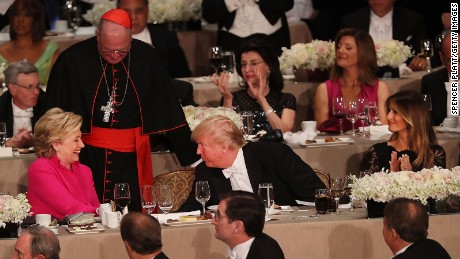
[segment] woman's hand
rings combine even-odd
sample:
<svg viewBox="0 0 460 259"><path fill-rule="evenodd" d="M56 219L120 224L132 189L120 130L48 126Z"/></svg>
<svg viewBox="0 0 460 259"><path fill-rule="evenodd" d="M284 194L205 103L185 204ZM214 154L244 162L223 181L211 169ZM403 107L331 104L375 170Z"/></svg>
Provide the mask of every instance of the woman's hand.
<svg viewBox="0 0 460 259"><path fill-rule="evenodd" d="M263 73L259 70L255 68L254 69L254 73L256 77L259 80L255 81L259 84L255 85L252 80L247 80L248 87L249 94L255 97L259 102L263 99L264 99L268 88L269 88L267 80L268 73Z"/></svg>
<svg viewBox="0 0 460 259"><path fill-rule="evenodd" d="M233 97L232 93L228 88L228 86L230 78L230 74L226 72L222 72L218 77L215 73L213 76L213 83L217 86L218 90L222 95L224 100L224 107L232 107L232 103Z"/></svg>
<svg viewBox="0 0 460 259"><path fill-rule="evenodd" d="M400 164L400 170L403 171L412 171L412 168L409 157L408 155L404 154L398 160Z"/></svg>
<svg viewBox="0 0 460 259"><path fill-rule="evenodd" d="M390 172L396 172L400 171L400 165L401 161L397 158L397 152L395 151L394 150L391 154L391 160L389 161L390 165Z"/></svg>

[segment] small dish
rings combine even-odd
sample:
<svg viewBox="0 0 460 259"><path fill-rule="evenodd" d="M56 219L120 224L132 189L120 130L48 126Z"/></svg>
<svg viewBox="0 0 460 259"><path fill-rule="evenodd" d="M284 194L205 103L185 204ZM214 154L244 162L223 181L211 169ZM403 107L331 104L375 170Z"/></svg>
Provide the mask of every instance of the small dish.
<svg viewBox="0 0 460 259"><path fill-rule="evenodd" d="M332 142L326 142L324 138L317 139L313 139L317 142L311 143L301 143L301 146L309 147L328 146L348 145L355 143L354 142L354 140L350 138L346 137L338 137L340 138L334 137Z"/></svg>
<svg viewBox="0 0 460 259"><path fill-rule="evenodd" d="M294 80L295 79L295 75L282 75L284 80Z"/></svg>
<svg viewBox="0 0 460 259"><path fill-rule="evenodd" d="M66 228L70 233L77 234L91 234L98 233L105 230L105 228L100 223L96 223L92 225L91 229L81 229L77 227L72 227L66 226Z"/></svg>

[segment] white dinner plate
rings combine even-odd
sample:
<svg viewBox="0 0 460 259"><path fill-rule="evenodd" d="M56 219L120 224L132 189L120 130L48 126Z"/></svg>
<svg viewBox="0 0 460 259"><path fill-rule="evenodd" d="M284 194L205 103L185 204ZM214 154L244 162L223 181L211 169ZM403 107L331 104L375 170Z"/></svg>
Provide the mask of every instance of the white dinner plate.
<svg viewBox="0 0 460 259"><path fill-rule="evenodd" d="M188 222L165 222L162 224L169 226L187 226L194 225L207 224L211 223L211 219L206 219L208 220L200 220Z"/></svg>
<svg viewBox="0 0 460 259"><path fill-rule="evenodd" d="M326 142L324 138L317 139L313 139L317 142L315 143L301 143L301 146L310 147L336 146L341 145L349 145L354 143L354 140L350 138L346 137L338 137L340 138L334 137L334 142Z"/></svg>
<svg viewBox="0 0 460 259"><path fill-rule="evenodd" d="M197 77L192 79L193 82L198 83L211 83L212 81L212 77L210 76L203 76L201 77Z"/></svg>

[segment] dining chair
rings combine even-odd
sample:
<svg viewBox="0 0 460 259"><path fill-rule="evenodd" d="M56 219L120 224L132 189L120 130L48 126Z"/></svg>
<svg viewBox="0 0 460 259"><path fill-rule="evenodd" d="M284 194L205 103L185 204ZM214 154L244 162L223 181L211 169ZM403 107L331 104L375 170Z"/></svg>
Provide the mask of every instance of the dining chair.
<svg viewBox="0 0 460 259"><path fill-rule="evenodd" d="M330 175L327 173L321 170L317 169L313 169L314 171L320 179L325 185L328 190L330 187Z"/></svg>
<svg viewBox="0 0 460 259"><path fill-rule="evenodd" d="M174 199L173 206L170 212L174 212L178 210L186 200L190 193L192 189L192 185L195 178L195 173L194 169L184 169L182 170L176 170L156 176L154 180L155 185L169 185L172 191Z"/></svg>

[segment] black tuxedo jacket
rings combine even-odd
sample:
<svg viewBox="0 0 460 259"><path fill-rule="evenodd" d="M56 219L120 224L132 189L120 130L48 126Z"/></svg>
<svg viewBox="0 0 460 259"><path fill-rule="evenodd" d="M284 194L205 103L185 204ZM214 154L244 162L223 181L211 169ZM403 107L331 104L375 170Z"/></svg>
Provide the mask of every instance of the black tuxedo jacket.
<svg viewBox="0 0 460 259"><path fill-rule="evenodd" d="M429 239L425 239L425 240L413 243L412 245L408 247L406 251L392 258L395 259L415 259L413 258L422 259L449 259L451 258L445 249L436 241Z"/></svg>
<svg viewBox="0 0 460 259"><path fill-rule="evenodd" d="M442 68L426 75L422 77L421 84L421 94L431 94L432 106L431 116L433 125L440 125L447 116L447 92L445 86L445 82L449 81L448 73L446 68Z"/></svg>
<svg viewBox="0 0 460 259"><path fill-rule="evenodd" d="M256 236L251 246L246 259L258 259L262 258L279 259L285 259L284 254L282 250L277 241L272 238L263 232L262 234Z"/></svg>
<svg viewBox="0 0 460 259"><path fill-rule="evenodd" d="M427 34L423 16L402 7L394 6L393 11L392 23L393 39L404 42L407 45L411 46L415 53L420 53L420 40L427 38ZM341 28L357 28L369 32L371 10L369 6L361 9L357 11L344 16L341 23Z"/></svg>
<svg viewBox="0 0 460 259"><path fill-rule="evenodd" d="M310 166L303 161L290 147L282 143L272 142L249 142L243 148L243 153L249 177L253 191L257 194L259 183L273 183L275 202L280 205L296 205L295 200L313 201L315 189L326 188ZM203 161L195 168L195 179L193 187L197 181L208 181L210 186L211 197L206 205L217 205L220 201L219 194L232 191L230 180L224 177L221 168L213 168L207 167ZM180 210L190 211L202 208L200 203L196 202L194 188Z"/></svg>
<svg viewBox="0 0 460 259"><path fill-rule="evenodd" d="M188 66L188 63L183 50L179 44L176 32L169 31L166 24L148 24L147 27L152 41L152 45L157 48L163 61L166 62L167 70L171 78L189 77L192 75Z"/></svg>
<svg viewBox="0 0 460 259"><path fill-rule="evenodd" d="M169 257L168 257L162 252L160 253L153 258L155 259L169 259Z"/></svg>
<svg viewBox="0 0 460 259"><path fill-rule="evenodd" d="M6 123L7 127L7 137L13 137L13 120L14 120L12 104L12 97L9 91L6 91L0 98L0 121ZM33 108L32 127L33 128L35 124L42 115L46 112L45 99L45 93L41 90L38 98L37 105Z"/></svg>

